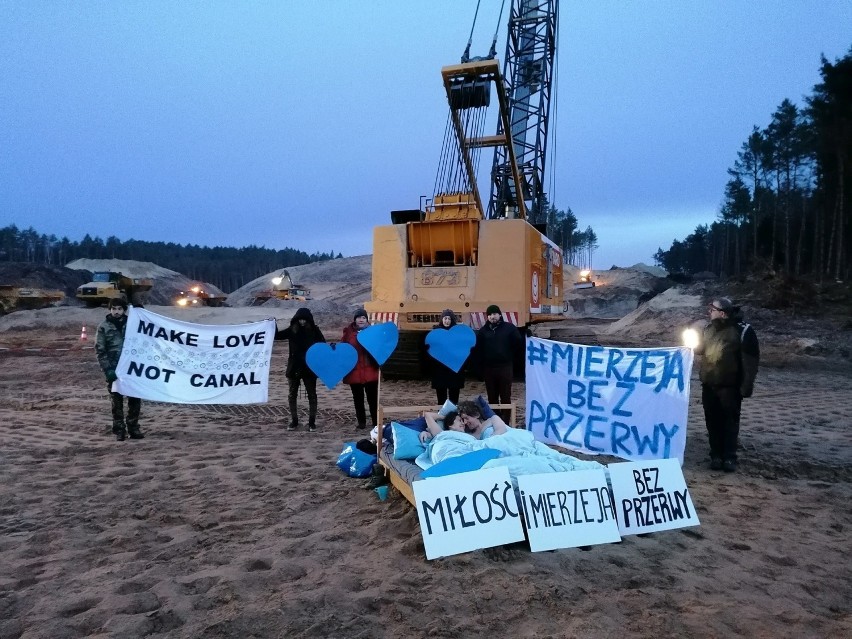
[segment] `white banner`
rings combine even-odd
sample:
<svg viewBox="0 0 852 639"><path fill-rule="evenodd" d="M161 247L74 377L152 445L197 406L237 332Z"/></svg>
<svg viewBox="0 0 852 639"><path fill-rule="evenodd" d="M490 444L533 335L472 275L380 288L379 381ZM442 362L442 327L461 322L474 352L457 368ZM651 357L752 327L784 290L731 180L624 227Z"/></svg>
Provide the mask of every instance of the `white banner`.
<svg viewBox="0 0 852 639"><path fill-rule="evenodd" d="M646 349L638 348L618 348L570 344L530 337L526 341L526 427L541 441L590 454L607 454L630 460L677 458L682 464L686 438L693 351L687 347Z"/></svg>
<svg viewBox="0 0 852 639"><path fill-rule="evenodd" d="M524 535L515 494L508 471L504 466L420 480L413 482L413 491L427 558L432 559L524 540Z"/></svg>
<svg viewBox="0 0 852 639"><path fill-rule="evenodd" d="M695 509L680 466L675 459L646 462L616 463L608 465L619 531L623 535L645 533L700 525Z"/></svg>
<svg viewBox="0 0 852 639"><path fill-rule="evenodd" d="M518 485L530 547L533 552L617 542L621 539L604 469L579 471L518 476Z"/></svg>
<svg viewBox="0 0 852 639"><path fill-rule="evenodd" d="M112 389L122 394L143 399L163 402L193 404L240 404L265 403L268 399L268 382L271 354L276 325L273 319L241 325L200 325L173 319L130 306L123 349L116 372L118 378Z"/></svg>

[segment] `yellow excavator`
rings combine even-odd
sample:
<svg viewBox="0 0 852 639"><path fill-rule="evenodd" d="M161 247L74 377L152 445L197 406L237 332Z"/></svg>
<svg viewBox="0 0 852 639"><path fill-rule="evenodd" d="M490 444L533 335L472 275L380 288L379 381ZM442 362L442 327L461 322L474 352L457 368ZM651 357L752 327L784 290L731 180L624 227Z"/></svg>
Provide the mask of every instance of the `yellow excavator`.
<svg viewBox="0 0 852 639"><path fill-rule="evenodd" d="M505 320L523 330L533 323L563 319L563 252L545 233L546 199L543 189L548 120L557 24L557 1L514 0L509 23L509 40L502 72L496 56L496 34L488 57L470 59L470 41L460 64L444 67L441 72L450 110L434 196L424 209L391 212L391 225L374 227L371 300L365 305L372 322L395 322L400 330L400 345L382 369L391 376L415 377L420 369L420 340L438 321L443 309L452 308L458 320L478 330L486 321L485 310L491 303L500 306ZM494 148L491 176L491 195L486 207L477 188L477 167L482 149ZM498 110L496 135L484 135L485 113L494 95Z"/></svg>
<svg viewBox="0 0 852 639"><path fill-rule="evenodd" d="M271 299L307 301L312 299L310 290L302 285L294 283L288 271L285 268L271 279L272 288L255 292L253 305L259 305Z"/></svg>

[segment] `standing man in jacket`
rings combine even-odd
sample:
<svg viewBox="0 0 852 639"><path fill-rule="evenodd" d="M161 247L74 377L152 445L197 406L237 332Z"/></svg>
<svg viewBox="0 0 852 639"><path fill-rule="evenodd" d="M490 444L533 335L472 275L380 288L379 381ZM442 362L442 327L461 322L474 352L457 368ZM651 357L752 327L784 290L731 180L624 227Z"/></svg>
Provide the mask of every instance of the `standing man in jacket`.
<svg viewBox="0 0 852 639"><path fill-rule="evenodd" d="M702 386L702 398L709 440L711 459L711 469L734 473L737 467L737 448L742 398L751 398L759 362L759 345L754 329L742 320L739 310L728 297L713 299L709 307L710 322L704 331L702 342L696 352L703 355L699 375Z"/></svg>
<svg viewBox="0 0 852 639"><path fill-rule="evenodd" d="M513 365L516 352L523 348L523 339L515 326L504 321L499 306L491 304L486 311L487 321L477 333L476 349L478 362L483 374L489 404L504 403L511 403L511 397L513 374ZM508 420L508 414L503 416L504 421Z"/></svg>
<svg viewBox="0 0 852 639"><path fill-rule="evenodd" d="M298 309L291 320L289 327L281 331L276 332L275 340L289 340L289 353L287 366L285 374L289 382L288 401L291 418L287 430L293 431L297 429L299 425L297 400L300 384L303 382L308 399L309 411L308 431L312 432L316 431L316 419L318 406L316 388L317 376L306 364L306 353L313 344L326 341L323 334L316 325L311 312L308 308L303 307Z"/></svg>
<svg viewBox="0 0 852 639"><path fill-rule="evenodd" d="M127 397L127 413L125 422L124 403L124 396L112 390L112 384L117 378L116 371L123 347L127 322L127 302L122 298L116 298L109 301L109 313L97 329L95 348L98 362L104 373L111 400L112 420L112 430L118 441L124 441L128 432L131 439L140 439L145 438L138 425L141 406L141 398Z"/></svg>

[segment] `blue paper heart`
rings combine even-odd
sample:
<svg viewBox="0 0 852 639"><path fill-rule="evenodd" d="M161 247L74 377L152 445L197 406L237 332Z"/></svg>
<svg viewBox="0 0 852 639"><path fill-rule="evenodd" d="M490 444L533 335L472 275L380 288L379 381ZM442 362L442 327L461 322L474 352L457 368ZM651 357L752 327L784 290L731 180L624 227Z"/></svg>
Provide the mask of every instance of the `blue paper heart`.
<svg viewBox="0 0 852 639"><path fill-rule="evenodd" d="M391 322L387 322L368 327L360 331L357 336L358 341L370 354L375 359L379 366L383 365L394 351L397 345L399 337L399 332L395 323Z"/></svg>
<svg viewBox="0 0 852 639"><path fill-rule="evenodd" d="M358 357L356 349L348 343L338 343L335 348L325 342L319 342L312 345L306 352L306 362L308 366L329 389L333 389L354 367Z"/></svg>
<svg viewBox="0 0 852 639"><path fill-rule="evenodd" d="M429 350L429 355L457 373L468 357L476 341L476 335L468 325L458 324L448 329L437 328L432 330L427 334L425 342Z"/></svg>

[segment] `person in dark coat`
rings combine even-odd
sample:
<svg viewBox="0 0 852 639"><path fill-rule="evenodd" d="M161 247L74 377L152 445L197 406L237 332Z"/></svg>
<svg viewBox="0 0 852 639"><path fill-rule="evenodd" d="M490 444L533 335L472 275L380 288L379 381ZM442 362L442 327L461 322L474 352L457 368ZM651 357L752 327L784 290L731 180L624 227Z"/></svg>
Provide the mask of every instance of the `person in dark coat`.
<svg viewBox="0 0 852 639"><path fill-rule="evenodd" d="M368 315L363 308L359 308L354 315L353 322L344 328L341 341L350 344L356 349L358 357L355 367L343 378L343 382L349 385L352 393L355 409L358 429L365 429L367 425L364 401L366 397L373 426L377 424L378 394L379 367L376 361L363 347L358 341L357 337L359 332L370 325Z"/></svg>
<svg viewBox="0 0 852 639"><path fill-rule="evenodd" d="M491 304L486 310L487 322L477 331L476 356L485 381L488 404L511 403L511 395L513 375L513 365L516 352L523 348L523 339L515 326L504 321L499 306ZM506 411L502 411L504 421L509 420Z"/></svg>
<svg viewBox="0 0 852 639"><path fill-rule="evenodd" d="M454 404L458 404L461 389L465 385L464 365L456 372L436 359L429 357L431 384L436 393L438 404L442 404L448 399ZM434 326L432 330L448 330L456 325L456 315L451 309L445 309L442 313L439 323Z"/></svg>
<svg viewBox="0 0 852 639"><path fill-rule="evenodd" d="M722 297L712 301L709 307L711 321L704 331L702 340L695 352L702 355L699 377L702 384L702 398L711 454L711 469L735 472L737 465L737 448L742 400L752 395L759 362L759 344L755 332L751 326L743 321L739 308L728 298Z"/></svg>
<svg viewBox="0 0 852 639"><path fill-rule="evenodd" d="M306 362L306 353L313 344L320 342L326 342L324 336L315 323L311 311L304 307L298 309L291 320L289 327L281 331L276 331L275 340L289 340L289 353L286 374L289 384L288 400L291 417L287 430L295 430L299 427L297 397L300 384L304 383L305 391L308 397L309 411L308 430L313 433L316 429L316 418L318 405L316 389L317 376L308 366Z"/></svg>
<svg viewBox="0 0 852 639"><path fill-rule="evenodd" d="M111 401L112 419L112 430L118 441L124 441L128 432L131 439L140 439L145 438L139 427L138 421L141 409L141 399L127 396L127 410L125 422L124 396L112 390L112 384L117 378L116 371L123 347L127 322L127 303L123 298L109 300L109 313L97 329L95 349L99 364L104 373Z"/></svg>

